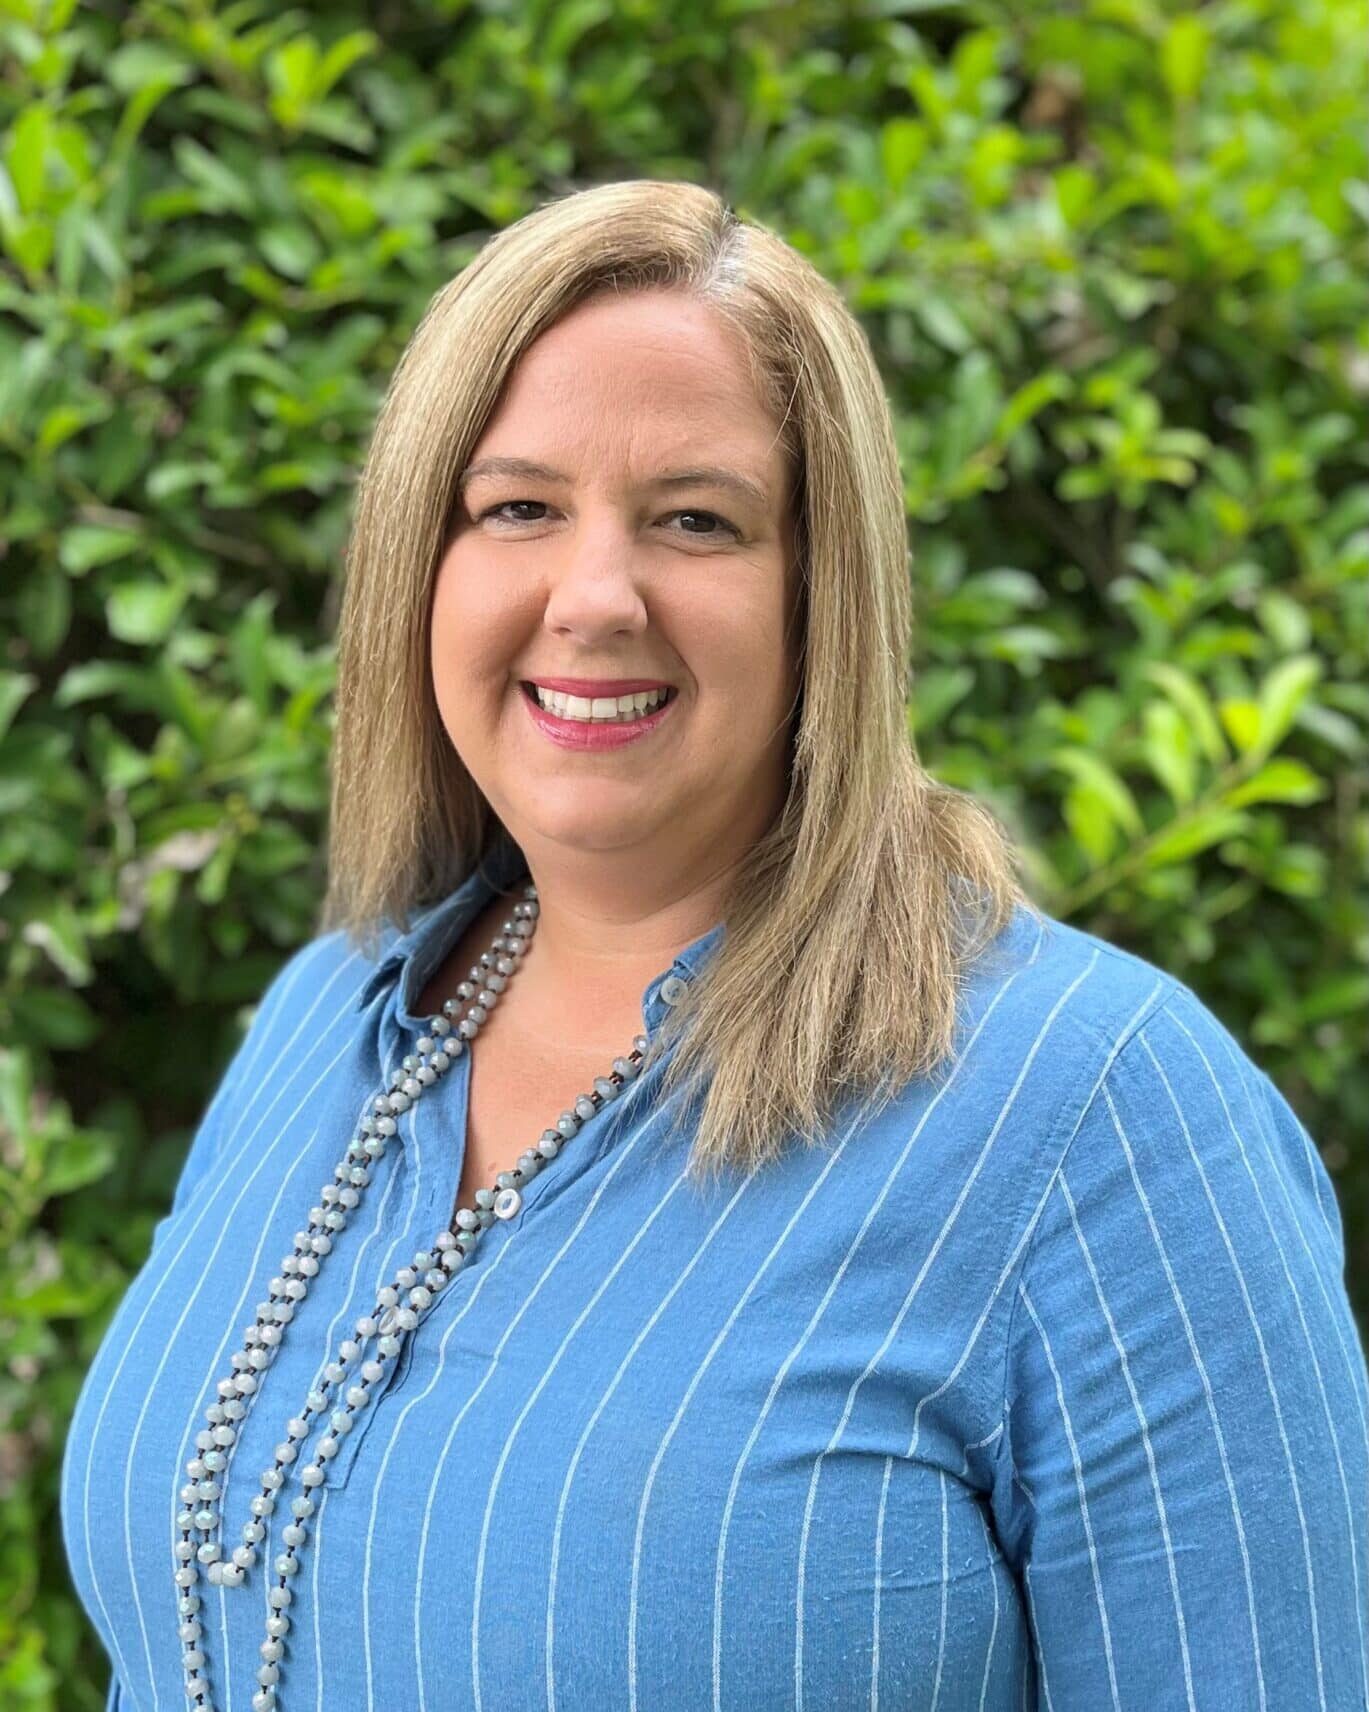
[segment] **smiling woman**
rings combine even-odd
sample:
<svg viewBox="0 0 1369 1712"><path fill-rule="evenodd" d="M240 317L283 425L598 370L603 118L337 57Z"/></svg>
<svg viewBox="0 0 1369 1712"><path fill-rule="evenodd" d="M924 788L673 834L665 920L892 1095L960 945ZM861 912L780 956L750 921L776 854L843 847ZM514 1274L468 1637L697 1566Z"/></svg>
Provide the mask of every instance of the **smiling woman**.
<svg viewBox="0 0 1369 1712"><path fill-rule="evenodd" d="M790 517L791 470L775 421L754 389L741 336L707 304L680 290L593 293L534 341L509 377L458 484L465 497L438 566L431 611L430 652L433 693L453 749L503 826L513 829L534 873L554 860L566 882L543 892L538 986L561 987L562 1010L602 1033L593 1011L620 985L629 1004L658 956L662 926L679 942L716 920L733 877L777 816L789 789L791 722L799 686L792 624L798 576ZM614 697L621 683L674 686L669 704L623 723ZM536 711L522 684L575 679L579 698ZM615 932L614 974L590 972L583 941ZM682 501L736 508L742 523L677 509ZM720 481L702 468L710 457L731 475ZM689 517L713 527L696 531L678 526Z"/></svg>
<svg viewBox="0 0 1369 1712"><path fill-rule="evenodd" d="M328 896L318 932L274 980L194 1139L173 1204L86 1377L62 1463L62 1517L71 1573L114 1662L109 1711L517 1708L767 1712L862 1705L972 1712L1369 1708L1369 1377L1344 1287L1344 1237L1330 1177L1287 1101L1189 988L1142 959L1040 912L1021 891L1009 841L985 806L929 777L906 736L911 607L903 491L889 409L867 341L837 292L792 248L696 185L613 183L555 201L495 237L427 309L383 402L358 494L340 639Z"/></svg>

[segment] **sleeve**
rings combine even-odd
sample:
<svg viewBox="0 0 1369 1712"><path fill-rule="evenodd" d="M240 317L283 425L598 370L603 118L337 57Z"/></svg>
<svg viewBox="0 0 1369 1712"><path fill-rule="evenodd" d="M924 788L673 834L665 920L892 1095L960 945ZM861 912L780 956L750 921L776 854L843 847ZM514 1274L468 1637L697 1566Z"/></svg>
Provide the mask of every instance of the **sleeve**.
<svg viewBox="0 0 1369 1712"><path fill-rule="evenodd" d="M1006 1348L1002 1423L991 1502L1003 1549L1017 1575L1032 1632L1041 1707L1058 1712L1369 1712L1369 1372L1344 1282L1345 1240L1334 1188L1313 1143L1284 1097L1187 986L1179 983L1113 1056L1043 1194L1018 1273Z"/></svg>

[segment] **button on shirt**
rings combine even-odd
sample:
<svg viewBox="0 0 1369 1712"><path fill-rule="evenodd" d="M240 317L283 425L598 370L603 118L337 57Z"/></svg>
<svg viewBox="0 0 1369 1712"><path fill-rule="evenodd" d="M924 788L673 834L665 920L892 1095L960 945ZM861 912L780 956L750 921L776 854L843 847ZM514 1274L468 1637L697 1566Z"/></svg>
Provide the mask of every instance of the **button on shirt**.
<svg viewBox="0 0 1369 1712"><path fill-rule="evenodd" d="M843 1104L822 1147L793 1146L764 1171L688 1185L683 1174L697 1111L648 1072L582 1125L438 1295L327 1466L295 1577L276 1699L281 1712L567 1712L909 1708L978 1712L1369 1708L1369 1373L1345 1288L1341 1214L1316 1146L1274 1085L1187 986L1080 929L1021 910L970 972L954 1058L870 1119ZM494 887L476 873L368 963L337 931L303 946L273 980L196 1133L172 1203L86 1374L64 1451L59 1502L69 1571L112 1662L109 1712L147 1712L186 1705L173 1556L186 1465L232 1355L371 1103L428 1022L409 1008ZM292 1319L238 1432L220 1503L225 1558L315 1377L394 1273L447 1226L462 1170L470 1055L415 1101ZM267 1602L305 1444L241 1587L198 1586L213 1704L246 1712L257 1689ZM698 977L724 931L719 923L643 992L647 1033Z"/></svg>

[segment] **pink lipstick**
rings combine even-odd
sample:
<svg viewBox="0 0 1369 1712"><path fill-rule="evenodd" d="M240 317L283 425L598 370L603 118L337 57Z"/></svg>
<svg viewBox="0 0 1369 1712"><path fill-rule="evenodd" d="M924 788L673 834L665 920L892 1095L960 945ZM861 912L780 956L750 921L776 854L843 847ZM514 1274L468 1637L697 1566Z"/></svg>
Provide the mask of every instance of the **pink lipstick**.
<svg viewBox="0 0 1369 1712"><path fill-rule="evenodd" d="M566 750L597 751L617 748L636 741L658 728L669 715L678 698L678 692L672 688L666 701L660 706L634 719L625 721L597 721L566 719L541 706L527 682L519 686L533 723L550 739ZM662 686L647 681L614 679L611 689L608 681L594 683L586 690L569 691L564 693L610 695L628 694ZM545 688L559 688L573 680L539 680ZM631 687L617 688L619 682Z"/></svg>

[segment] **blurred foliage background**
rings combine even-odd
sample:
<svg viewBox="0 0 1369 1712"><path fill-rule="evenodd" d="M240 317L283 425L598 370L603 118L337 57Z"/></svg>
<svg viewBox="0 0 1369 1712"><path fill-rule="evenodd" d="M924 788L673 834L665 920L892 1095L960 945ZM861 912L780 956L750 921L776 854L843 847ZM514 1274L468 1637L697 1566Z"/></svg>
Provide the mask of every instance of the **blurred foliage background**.
<svg viewBox="0 0 1369 1712"><path fill-rule="evenodd" d="M1137 951L1194 986L1291 1099L1333 1174L1346 1228L1348 1282L1362 1329L1369 1325L1369 809L1369 178L1364 117L1366 0L1080 0L1053 6L816 0L423 0L413 4L0 0L0 1680L3 1707L99 1709L109 1666L69 1593L54 1503L64 1428L85 1368L170 1196L185 1147L256 997L313 925L322 885L334 624L355 478L382 387L429 298L491 234L550 195L615 177L700 179L781 232L840 287L868 330L898 418L919 616L910 727L931 770L989 800L1029 853L1034 894L1049 911Z"/></svg>

